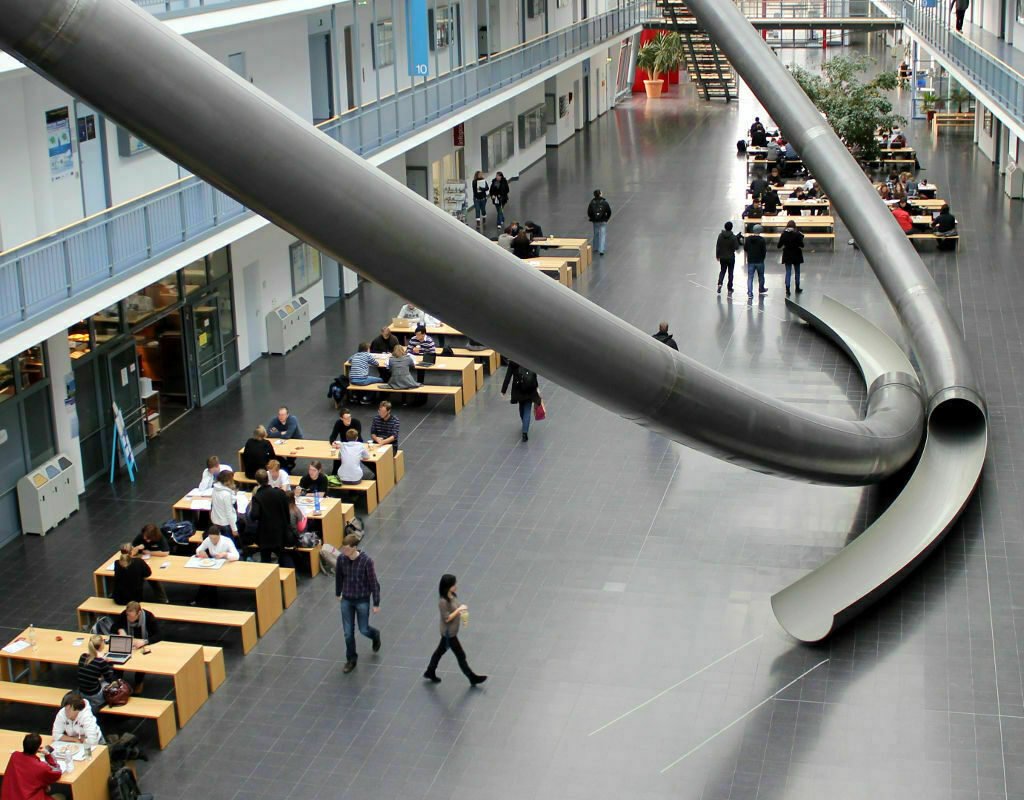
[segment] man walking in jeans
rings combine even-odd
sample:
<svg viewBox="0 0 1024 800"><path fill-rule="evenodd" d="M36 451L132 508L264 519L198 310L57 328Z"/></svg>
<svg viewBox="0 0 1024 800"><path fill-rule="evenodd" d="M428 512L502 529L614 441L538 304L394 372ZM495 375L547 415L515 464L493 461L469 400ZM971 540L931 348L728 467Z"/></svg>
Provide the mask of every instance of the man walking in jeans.
<svg viewBox="0 0 1024 800"><path fill-rule="evenodd" d="M600 190L594 190L593 198L588 207L587 213L589 219L593 224L594 247L600 255L604 255L606 250L607 226L612 214L609 203L604 199Z"/></svg>
<svg viewBox="0 0 1024 800"><path fill-rule="evenodd" d="M760 235L763 229L761 225L757 224L753 226L751 234L745 237L743 245L747 261L747 278L748 298L753 298L753 280L756 271L759 281L759 294L763 295L767 293L764 279L767 248L765 241Z"/></svg>
<svg viewBox="0 0 1024 800"><path fill-rule="evenodd" d="M336 595L339 599L346 649L346 662L342 671L347 674L355 669L358 656L356 651L354 626L357 619L361 635L372 640L374 653L381 649L381 635L379 630L369 625L369 619L372 599L372 613L380 612L380 587L372 558L358 549L361 537L357 534L350 534L345 537L341 551L343 556L338 559L336 575Z"/></svg>

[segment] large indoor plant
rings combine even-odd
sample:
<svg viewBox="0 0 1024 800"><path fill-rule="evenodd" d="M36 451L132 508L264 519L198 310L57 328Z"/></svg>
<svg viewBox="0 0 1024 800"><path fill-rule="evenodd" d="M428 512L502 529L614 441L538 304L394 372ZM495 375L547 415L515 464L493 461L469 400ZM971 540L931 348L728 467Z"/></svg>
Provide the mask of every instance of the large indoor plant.
<svg viewBox="0 0 1024 800"><path fill-rule="evenodd" d="M647 43L638 51L636 64L638 68L642 69L650 76L644 82L648 98L657 98L661 96L664 85L662 77L680 68L684 58L684 53L681 36L677 32L666 33L662 32L658 36Z"/></svg>

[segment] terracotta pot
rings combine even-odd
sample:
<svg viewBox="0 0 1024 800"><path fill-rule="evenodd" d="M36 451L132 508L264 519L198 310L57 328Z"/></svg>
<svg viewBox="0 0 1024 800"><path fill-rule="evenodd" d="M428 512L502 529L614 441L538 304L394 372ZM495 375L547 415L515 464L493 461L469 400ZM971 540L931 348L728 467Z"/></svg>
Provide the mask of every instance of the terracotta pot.
<svg viewBox="0 0 1024 800"><path fill-rule="evenodd" d="M663 80L659 79L660 80L645 80L644 84L648 99L656 99L660 97L663 91Z"/></svg>

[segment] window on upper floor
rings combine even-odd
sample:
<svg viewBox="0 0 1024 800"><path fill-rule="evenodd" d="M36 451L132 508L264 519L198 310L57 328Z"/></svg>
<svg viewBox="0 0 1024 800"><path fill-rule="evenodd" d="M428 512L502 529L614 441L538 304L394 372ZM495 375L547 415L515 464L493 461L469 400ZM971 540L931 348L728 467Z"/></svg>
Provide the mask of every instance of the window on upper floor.
<svg viewBox="0 0 1024 800"><path fill-rule="evenodd" d="M373 47L373 66L377 69L393 65L395 61L394 28L392 19L385 19L377 22L371 26L371 40Z"/></svg>

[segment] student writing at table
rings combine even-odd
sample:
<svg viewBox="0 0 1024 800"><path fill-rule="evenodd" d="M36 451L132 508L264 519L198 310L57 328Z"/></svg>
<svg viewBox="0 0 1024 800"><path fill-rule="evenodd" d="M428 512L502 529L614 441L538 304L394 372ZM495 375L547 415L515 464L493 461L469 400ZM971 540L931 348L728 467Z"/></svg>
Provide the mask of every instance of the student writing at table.
<svg viewBox="0 0 1024 800"><path fill-rule="evenodd" d="M392 445L397 452L398 446L398 440L400 428L400 422L397 416L392 414L392 405L390 401L384 400L378 405L378 413L372 421L370 435L373 442L378 445Z"/></svg>
<svg viewBox="0 0 1024 800"><path fill-rule="evenodd" d="M386 325L380 329L380 333L370 344L369 351L373 353L391 353L395 347L401 344L400 340L393 334L389 326Z"/></svg>
<svg viewBox="0 0 1024 800"><path fill-rule="evenodd" d="M375 473L362 461L371 457L365 444L359 440L358 433L355 429L350 429L346 435L346 441L340 444L337 475L342 484L357 484L364 480L375 480Z"/></svg>
<svg viewBox="0 0 1024 800"><path fill-rule="evenodd" d="M133 637L133 649L140 649L161 640L160 630L158 620L153 613L143 609L140 603L132 601L127 604L125 608L114 620L113 629L120 635L128 635Z"/></svg>
<svg viewBox="0 0 1024 800"><path fill-rule="evenodd" d="M355 431L357 440L362 440L361 422L353 417L351 412L348 408L344 408L339 411L339 417L335 422L329 435L328 440L334 448L339 449L348 439L347 433L351 430ZM331 474L337 474L340 463L338 459L334 459L331 468Z"/></svg>
<svg viewBox="0 0 1024 800"><path fill-rule="evenodd" d="M291 485L289 475L281 466L280 462L276 459L271 459L267 464L266 468L268 475L268 485L276 487L284 490L290 489Z"/></svg>
<svg viewBox="0 0 1024 800"><path fill-rule="evenodd" d="M81 695L76 692L67 692L62 701L62 706L55 717L52 729L52 737L55 742L65 742L86 743L97 745L103 742L102 732L95 716L90 706Z"/></svg>
<svg viewBox="0 0 1024 800"><path fill-rule="evenodd" d="M42 740L39 734L31 733L25 735L22 745L22 752L12 752L6 767L0 792L0 800L66 800L66 795L47 791L50 785L59 781L62 773L51 752L46 752L41 761L40 754Z"/></svg>
<svg viewBox="0 0 1024 800"><path fill-rule="evenodd" d="M205 490L212 489L216 480L216 476L223 470L233 470L229 465L223 464L219 461L219 456L212 455L207 458L206 468L202 474L198 487L201 490Z"/></svg>
<svg viewBox="0 0 1024 800"><path fill-rule="evenodd" d="M129 542L121 545L117 559L114 564L113 589L112 595L115 602L122 605L132 600L141 601L143 597L144 587L152 572L145 560L135 557L135 549ZM162 600L166 602L166 595Z"/></svg>
<svg viewBox="0 0 1024 800"><path fill-rule="evenodd" d="M299 491L300 495L311 494L315 492L322 496L326 494L327 488L327 477L323 470L322 462L318 460L312 460L307 469L307 473L300 478Z"/></svg>
<svg viewBox="0 0 1024 800"><path fill-rule="evenodd" d="M131 543L133 557L137 558L145 556L161 558L170 555L169 543L157 526L152 523L146 523ZM163 586L157 582L148 582L158 602L165 603L169 601Z"/></svg>
<svg viewBox="0 0 1024 800"><path fill-rule="evenodd" d="M219 526L212 525L207 529L205 537L197 549L195 554L196 558L208 558L232 562L239 561L239 553L234 543L230 537L223 535ZM190 605L195 606L200 605L210 607L216 607L218 599L217 587L211 586L199 586L195 600L191 601ZM265 476L265 470L259 471Z"/></svg>

